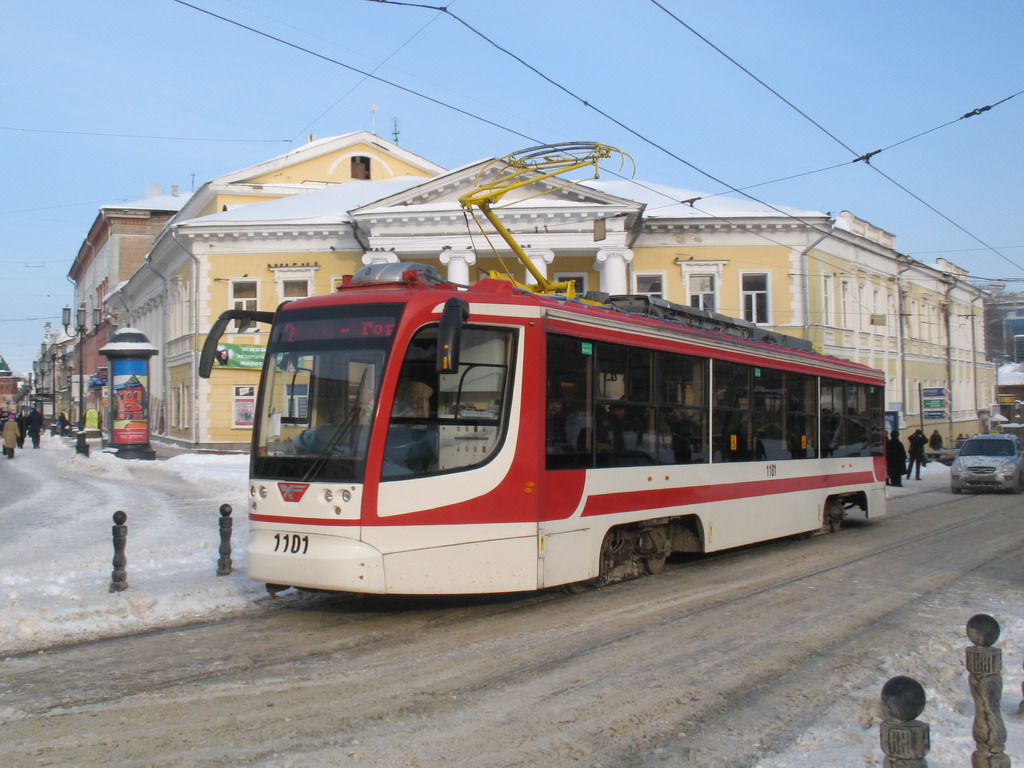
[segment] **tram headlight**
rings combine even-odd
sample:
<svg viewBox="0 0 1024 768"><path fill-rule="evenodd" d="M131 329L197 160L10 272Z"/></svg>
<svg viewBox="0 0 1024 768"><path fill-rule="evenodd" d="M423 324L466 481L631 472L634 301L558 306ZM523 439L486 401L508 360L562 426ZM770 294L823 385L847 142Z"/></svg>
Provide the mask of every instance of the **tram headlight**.
<svg viewBox="0 0 1024 768"><path fill-rule="evenodd" d="M258 492L261 499L266 499L268 495L268 489L264 486L260 486Z"/></svg>
<svg viewBox="0 0 1024 768"><path fill-rule="evenodd" d="M352 493L348 490L343 490L341 496L343 502L350 502L352 498Z"/></svg>
<svg viewBox="0 0 1024 768"><path fill-rule="evenodd" d="M330 489L326 489L323 494L323 499L324 497L325 502L329 503L333 501L334 497L334 493Z"/></svg>

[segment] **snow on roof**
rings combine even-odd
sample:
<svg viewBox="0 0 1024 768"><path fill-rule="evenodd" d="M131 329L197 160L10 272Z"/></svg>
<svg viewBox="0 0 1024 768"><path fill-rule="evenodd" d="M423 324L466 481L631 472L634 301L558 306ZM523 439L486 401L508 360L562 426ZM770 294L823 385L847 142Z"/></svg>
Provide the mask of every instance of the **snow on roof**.
<svg viewBox="0 0 1024 768"><path fill-rule="evenodd" d="M136 210L159 211L179 211L188 201L192 197L192 193L173 195L159 195L136 201L104 205L99 210Z"/></svg>
<svg viewBox="0 0 1024 768"><path fill-rule="evenodd" d="M1012 362L1001 365L997 370L997 382L998 386L1024 386L1024 372L1021 371L1021 363Z"/></svg>
<svg viewBox="0 0 1024 768"><path fill-rule="evenodd" d="M786 215L808 218L828 217L828 213L804 210L782 205L771 206L743 198L707 193L639 180L598 180L586 180L580 186L593 188L606 193L646 204L644 218L705 218L709 216L756 217L766 217ZM694 201L692 205L683 201Z"/></svg>
<svg viewBox="0 0 1024 768"><path fill-rule="evenodd" d="M181 227L202 226L213 224L266 222L280 221L314 223L336 223L348 221L348 210L405 190L425 181L424 177L404 176L377 181L353 181L332 185L298 195L261 202L241 205L222 212L182 222Z"/></svg>

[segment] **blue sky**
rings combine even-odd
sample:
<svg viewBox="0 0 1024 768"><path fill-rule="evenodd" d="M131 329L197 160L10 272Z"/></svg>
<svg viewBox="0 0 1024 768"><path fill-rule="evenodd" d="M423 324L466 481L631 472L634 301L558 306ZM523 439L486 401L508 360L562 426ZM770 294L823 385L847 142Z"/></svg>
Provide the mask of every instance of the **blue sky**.
<svg viewBox="0 0 1024 768"><path fill-rule="evenodd" d="M4 157L0 194L1 279L0 352L17 372L29 369L47 318L55 322L74 294L66 274L100 205L141 199L150 182L187 190L300 145L311 132L323 137L372 127L411 151L449 168L541 143L588 139L618 146L636 158L639 178L714 194L737 188L772 204L836 213L845 209L896 235L896 249L928 263L942 256L983 277L1024 279L1024 227L1020 213L1024 110L1024 4L1017 0L862 0L858 3L811 0L685 2L681 0L453 0L445 12L362 0L194 0L192 4L319 54L315 56L170 0L41 0L5 5L5 41L0 50L0 134ZM519 57L559 85L548 82L471 31L467 25ZM925 133L882 152L867 165L852 158ZM326 57L400 85L406 92L321 58ZM408 92L414 91L484 119L477 119ZM981 115L957 120L966 112L1003 101ZM766 182L833 166L840 167L772 184Z"/></svg>

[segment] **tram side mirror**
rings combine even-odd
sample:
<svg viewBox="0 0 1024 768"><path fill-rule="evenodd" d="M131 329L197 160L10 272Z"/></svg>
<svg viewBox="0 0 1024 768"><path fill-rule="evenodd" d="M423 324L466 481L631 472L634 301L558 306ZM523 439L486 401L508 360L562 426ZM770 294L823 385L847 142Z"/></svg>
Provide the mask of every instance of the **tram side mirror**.
<svg viewBox="0 0 1024 768"><path fill-rule="evenodd" d="M462 327L469 318L469 306L467 301L453 297L447 300L442 311L438 334L436 369L438 373L454 371L458 369Z"/></svg>
<svg viewBox="0 0 1024 768"><path fill-rule="evenodd" d="M275 313L249 310L239 310L233 309L223 312L211 328L204 343L200 357L198 375L205 379L210 377L213 366L218 354L218 345L222 336L232 320L240 320L243 327L249 327L255 322L271 324ZM225 360L220 360L223 365Z"/></svg>

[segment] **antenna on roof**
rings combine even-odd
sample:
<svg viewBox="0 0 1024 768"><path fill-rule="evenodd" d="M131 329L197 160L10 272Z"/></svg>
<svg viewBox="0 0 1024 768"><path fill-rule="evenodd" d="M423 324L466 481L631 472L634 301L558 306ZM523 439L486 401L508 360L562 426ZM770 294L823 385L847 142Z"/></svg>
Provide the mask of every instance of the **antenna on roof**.
<svg viewBox="0 0 1024 768"><path fill-rule="evenodd" d="M371 112L371 133L376 136L376 113L379 105L373 104L370 106Z"/></svg>
<svg viewBox="0 0 1024 768"><path fill-rule="evenodd" d="M393 138L393 143L397 145L398 143L398 139L400 131L399 131L397 118L393 118L393 126L392 130Z"/></svg>

